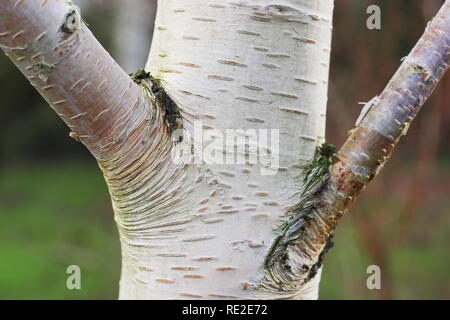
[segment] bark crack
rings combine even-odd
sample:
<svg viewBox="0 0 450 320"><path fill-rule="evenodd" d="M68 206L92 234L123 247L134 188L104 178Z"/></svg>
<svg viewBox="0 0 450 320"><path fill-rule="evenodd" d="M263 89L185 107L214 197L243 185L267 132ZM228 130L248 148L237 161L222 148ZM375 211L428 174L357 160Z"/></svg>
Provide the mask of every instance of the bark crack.
<svg viewBox="0 0 450 320"><path fill-rule="evenodd" d="M139 70L129 75L133 81L146 89L151 95L157 107L159 107L163 112L163 116L169 132L175 139L175 143L179 143L184 139L179 129L183 129L183 119L179 107L168 94L164 89L162 81L144 70Z"/></svg>
<svg viewBox="0 0 450 320"><path fill-rule="evenodd" d="M321 209L325 204L323 194L327 186L330 177L329 168L336 160L336 149L332 144L325 143L317 148L314 156L310 163L303 167L303 190L300 194L299 202L288 210L287 219L276 231L277 235L265 259L265 274L256 290L262 293L281 295L294 296L299 288L315 277L322 264L324 256L333 245L330 229L321 216Z"/></svg>
<svg viewBox="0 0 450 320"><path fill-rule="evenodd" d="M81 29L82 20L79 7L73 4L72 1L68 1L68 2L70 6L68 11L64 17L61 25L59 31L67 34L71 34L75 32L76 31Z"/></svg>

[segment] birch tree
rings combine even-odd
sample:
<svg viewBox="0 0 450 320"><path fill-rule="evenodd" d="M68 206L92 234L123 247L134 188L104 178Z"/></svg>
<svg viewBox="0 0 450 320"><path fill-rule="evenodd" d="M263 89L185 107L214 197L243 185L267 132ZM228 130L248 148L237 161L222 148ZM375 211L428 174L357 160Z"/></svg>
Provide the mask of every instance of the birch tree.
<svg viewBox="0 0 450 320"><path fill-rule="evenodd" d="M380 95L367 103L345 143L339 151L324 142L324 137L333 7L333 0L266 0L242 1L166 0L159 3L152 46L145 69L130 76L121 69L94 37L82 19L78 7L68 0L4 0L0 8L0 46L71 130L70 136L84 144L97 161L108 185L122 248L122 269L119 299L181 299L185 298L224 299L317 299L323 258L330 246L332 234L338 220L389 158L396 144L447 69L449 60L450 2L446 1L417 44Z"/></svg>

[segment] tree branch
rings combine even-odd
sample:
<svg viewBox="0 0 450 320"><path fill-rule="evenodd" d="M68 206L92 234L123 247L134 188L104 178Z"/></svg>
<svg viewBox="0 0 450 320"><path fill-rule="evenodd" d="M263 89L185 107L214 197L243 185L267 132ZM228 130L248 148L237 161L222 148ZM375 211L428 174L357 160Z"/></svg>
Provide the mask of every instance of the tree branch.
<svg viewBox="0 0 450 320"><path fill-rule="evenodd" d="M329 155L329 148L319 148L319 159L328 159L332 162L327 173L318 177L313 182L314 187L302 195L299 201L299 206L292 208L288 214L292 217L283 227L282 232L268 256L265 273L257 289L262 295L269 294L281 297L292 297L312 279L320 268L323 257L329 247L330 237L337 223L349 206L386 163L398 141L404 135L420 109L449 67L450 53L450 0L447 0L431 23L427 27L425 32L412 51L402 64L381 94L367 104L357 121L357 127L351 131L347 140L336 155ZM307 168L307 183L311 183L311 178L318 169Z"/></svg>
<svg viewBox="0 0 450 320"><path fill-rule="evenodd" d="M73 132L71 136L82 141L96 158L103 159L119 148L123 144L130 132L140 124L149 112L150 106L145 94L116 63L95 38L81 19L78 8L71 1L45 0L28 1L18 0L3 0L0 9L0 46L20 70L70 128Z"/></svg>

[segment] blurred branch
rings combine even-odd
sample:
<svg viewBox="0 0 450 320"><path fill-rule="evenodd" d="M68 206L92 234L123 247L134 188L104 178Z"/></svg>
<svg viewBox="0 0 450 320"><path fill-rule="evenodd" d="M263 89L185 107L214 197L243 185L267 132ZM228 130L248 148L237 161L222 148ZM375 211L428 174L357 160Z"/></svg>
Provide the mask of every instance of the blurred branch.
<svg viewBox="0 0 450 320"><path fill-rule="evenodd" d="M143 68L147 59L151 44L149 40L152 36L153 32L154 22L156 14L156 0L134 0L131 5L130 1L114 0L116 16L115 29L114 35L115 49L118 62L126 72L131 73Z"/></svg>

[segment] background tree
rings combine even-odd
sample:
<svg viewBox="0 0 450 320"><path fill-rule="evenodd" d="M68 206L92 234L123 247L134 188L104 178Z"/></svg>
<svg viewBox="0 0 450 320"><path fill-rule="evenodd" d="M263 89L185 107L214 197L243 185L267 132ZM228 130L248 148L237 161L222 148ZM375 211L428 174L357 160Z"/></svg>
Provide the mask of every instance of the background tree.
<svg viewBox="0 0 450 320"><path fill-rule="evenodd" d="M275 21L278 21L278 19L285 20L282 22L287 22L292 23L293 21L289 21L293 19L292 15L293 13L291 9L291 11L286 8L274 7L270 7L269 5L268 9L269 13L273 13L268 16L273 16ZM37 75L38 78L43 81L46 82L47 78L47 72L51 70L48 69L52 69L53 66L52 64L47 64L43 65L38 63L37 67L36 65L37 70L35 71L33 70ZM171 82L170 78L174 73L173 78L174 79L178 78L177 77L182 79L183 76L181 72L180 73L175 69L166 68L162 69L158 69L153 72L155 74L159 73L158 72L166 73L170 74L166 77L165 75L165 78L168 84ZM291 95L285 92L273 91L269 92L269 96L273 96L280 97L281 101L284 101L281 99L296 99L296 95ZM102 148L106 148L109 147L108 144L98 144L99 143L96 144L90 148L92 152L98 156L103 156L103 153ZM231 80L237 80L235 79L229 79L232 77L226 77L219 74L211 74L213 75L208 75L208 79L218 80L231 82ZM238 34L242 34L246 36L252 36L257 37L259 36L257 32L253 32L251 31L238 29L237 32ZM293 36L293 39L304 43L307 44L315 44L314 39L310 39L306 38L295 39L295 36ZM258 22L273 22L271 21L266 21L262 18L263 14L259 13L259 15L253 16L253 20ZM244 101L250 103L256 103L259 101L254 101L248 100L252 98L238 96L239 100ZM196 39L196 37L191 35L188 35L182 39L185 40L190 40L195 41L200 40L200 38ZM270 52L266 55L272 58L281 58L282 54L274 54ZM308 83L308 80L300 78L301 79L295 79L301 82L305 82L305 81L302 80L306 80L307 85L308 84L313 85L319 83L316 81L312 81L312 83ZM227 65L232 64L234 67L234 65L233 61L220 60L224 63L221 63L219 60L219 64L224 64ZM157 278L156 281L161 283L167 284L171 283L170 279L159 279L162 280L163 281L157 281L158 280ZM184 62L183 66L188 67L195 67L195 64L194 64L190 62ZM198 94L196 96L194 93L193 101L195 101L195 99L205 99L205 96L202 96ZM80 113L77 114L70 117L70 120L76 120L80 118ZM79 139L80 137L83 142L83 138L88 138L92 137L92 135L89 137L86 135L81 134L77 132ZM250 121L253 122L257 122L259 121L255 121L259 119L260 124L262 120L264 124L264 119L260 118L251 118ZM57 106L61 104L64 104L63 100L56 100L58 101L53 101ZM119 135L119 138L114 135L112 135L112 137L116 137L112 140L116 139L118 140L113 142L116 142L122 143L122 142ZM276 66L268 64L264 67L275 69L276 69ZM245 88L251 90L255 89L257 91L259 87L251 85L251 88ZM154 59L167 58L162 54L158 54L158 57ZM13 36L12 34L13 40L19 37L21 35L16 33ZM317 94L313 97L319 98L323 98L323 94ZM207 21L203 18L200 17L199 21L208 22L215 22L213 21ZM234 177L229 173L231 172L225 172L225 176L230 177ZM283 107L282 111L294 111L294 110L287 108L287 109ZM97 138L102 139L107 139L107 136L101 136L101 135ZM180 10L177 9L173 11L178 13L183 12L180 8ZM187 93L185 89L183 94L189 93L189 95L187 96L193 95L192 92L188 92ZM312 16L310 14L309 18L313 20L318 17ZM242 65L238 66L244 68L249 66L247 65L242 64ZM267 193L261 192L260 192L258 196L261 196L266 194ZM165 87L170 94L170 86ZM92 130L96 129L82 128L85 129L90 133L91 131L88 130ZM197 239L197 241L205 240L208 240L204 237L201 239ZM250 9L255 10L255 8L249 8L244 6L244 9ZM300 18L305 18L305 17L301 15L297 15L297 18L302 17ZM134 280L138 279L136 277L135 279L136 274L132 274ZM310 152L311 156L314 149L315 148L311 148ZM205 85L198 89L203 89L207 88ZM202 74L202 71L197 72L205 77L205 74ZM258 47L258 49L266 49L268 48L262 47ZM133 88L134 84L130 84L129 88ZM176 49L169 52L177 53ZM183 100L180 95L177 100ZM314 121L308 120L308 123L314 123ZM297 186L290 188L294 190L294 189L298 188ZM276 9L275 12L271 12L271 9ZM159 63L153 65L156 66L160 67ZM286 15L286 11L290 13L287 17ZM263 96L264 98L264 94L258 94L258 96ZM71 85L76 87L76 82ZM322 101L316 101L318 105ZM321 250L317 250L317 254L320 253ZM324 65L323 60L321 63L322 67ZM187 242L195 241L191 239L190 240L185 242ZM159 43L171 43L169 42L163 42L163 41ZM141 256L139 260L144 261ZM15 59L19 59L23 56L20 56ZM309 93L307 92L309 91L305 90L305 94ZM180 104L183 105L183 103L176 102L180 105ZM193 116L195 116L197 112L194 112ZM126 283L129 283L133 281L131 281L126 281ZM141 294L146 294L146 292L141 292ZM110 124L113 123L115 124L117 122L110 122ZM107 175L109 170L109 168L106 172ZM300 22L301 24L301 21L294 21L294 22ZM174 97L177 93L173 93ZM75 95L74 99L77 99L76 95ZM79 107L79 103L77 103L77 107ZM136 268L136 266L132 266L132 268ZM299 12L293 11L297 14ZM76 26L76 19L75 21L75 28ZM163 29L161 29L161 31L166 31ZM290 58L285 56L284 56L284 58ZM283 87L283 89L288 89L285 87ZM108 162L107 160L106 164L110 164ZM172 256L172 258L177 258L174 256ZM73 16L71 15L70 14L69 18ZM313 48L318 46L312 46ZM306 52L309 49L305 49ZM319 58L321 57L319 56L315 56ZM208 61L206 58L204 61ZM210 98L207 95L206 98ZM121 131L121 128L117 129ZM163 257L167 258L167 255ZM305 44L305 48L308 48L307 47ZM18 60L20 61L18 62L22 61L24 60ZM97 116L101 115L99 113ZM113 198L114 196L114 191L113 193ZM184 258L180 256L179 258ZM170 8L170 5L167 6ZM146 271L150 271L148 270L143 270ZM308 282L311 283L315 283L313 282ZM313 65L312 63L311 61L311 65ZM31 69L33 69L33 65ZM77 130L75 131L79 131L81 130ZM116 207L116 211L117 213L117 209ZM174 287L176 286L172 286L172 288ZM169 13L166 14L170 15ZM158 51L157 49L154 50ZM96 132L93 133L97 134ZM319 62L316 63L319 64ZM116 174L113 175L116 176ZM138 283L137 286L139 286ZM220 8L223 9L225 8ZM288 18L287 20L285 19ZM86 59L88 58L87 56ZM196 73L191 73L194 74ZM101 81L100 84L102 83ZM220 93L220 88L219 91ZM54 107L57 108L59 107ZM207 118L210 119L212 118ZM208 239L211 240L213 239Z"/></svg>

